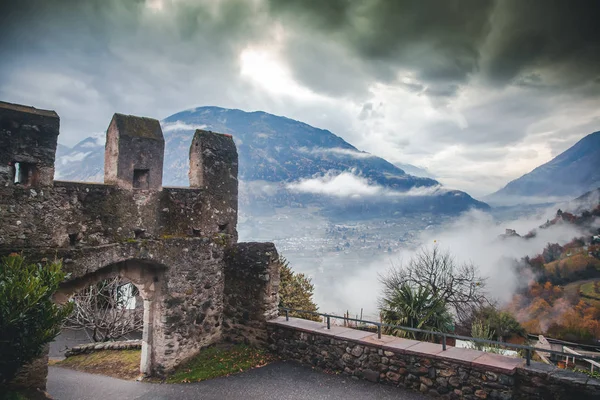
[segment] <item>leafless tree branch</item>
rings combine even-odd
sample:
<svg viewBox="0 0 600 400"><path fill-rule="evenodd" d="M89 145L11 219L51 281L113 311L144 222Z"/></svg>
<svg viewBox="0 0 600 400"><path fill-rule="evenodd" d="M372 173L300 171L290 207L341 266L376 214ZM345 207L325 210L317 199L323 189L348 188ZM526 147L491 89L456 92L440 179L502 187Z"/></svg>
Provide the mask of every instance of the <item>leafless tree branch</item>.
<svg viewBox="0 0 600 400"><path fill-rule="evenodd" d="M380 279L384 286L384 290L392 291L404 283L408 283L415 287L421 287L429 289L434 296L443 300L451 307L459 320L470 314L475 307L488 303L485 292L486 278L480 276L476 266L471 263L457 264L449 252L440 249L437 244L430 248L421 248L407 264L392 267L385 276L381 276Z"/></svg>
<svg viewBox="0 0 600 400"><path fill-rule="evenodd" d="M132 333L141 331L143 327L143 308L127 309L129 297L123 295L121 288L128 283L118 276L90 286L73 296L74 310L70 317L66 320L65 326L71 329L80 329L91 333L90 339L96 342L115 340Z"/></svg>

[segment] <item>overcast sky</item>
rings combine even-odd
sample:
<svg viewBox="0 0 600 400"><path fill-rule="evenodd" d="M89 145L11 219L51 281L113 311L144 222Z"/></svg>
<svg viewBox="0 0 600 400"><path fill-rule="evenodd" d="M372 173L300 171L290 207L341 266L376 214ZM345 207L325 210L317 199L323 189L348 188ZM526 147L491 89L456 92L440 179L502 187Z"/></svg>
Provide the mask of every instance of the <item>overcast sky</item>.
<svg viewBox="0 0 600 400"><path fill-rule="evenodd" d="M188 108L211 105L284 115L333 132L357 147L395 162L409 163L429 169L443 184L479 196L491 192L563 151L588 134L600 129L600 1L505 0L501 1L312 0L19 0L0 4L0 100L56 110L61 118L61 143L71 146L88 135L106 130L113 112L163 118Z"/></svg>

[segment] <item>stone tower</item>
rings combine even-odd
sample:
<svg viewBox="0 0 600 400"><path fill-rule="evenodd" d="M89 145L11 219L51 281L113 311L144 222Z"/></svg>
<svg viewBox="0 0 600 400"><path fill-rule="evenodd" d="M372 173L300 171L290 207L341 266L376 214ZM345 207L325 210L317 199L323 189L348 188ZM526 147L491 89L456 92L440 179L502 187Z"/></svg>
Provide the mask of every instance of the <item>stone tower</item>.
<svg viewBox="0 0 600 400"><path fill-rule="evenodd" d="M0 186L11 186L15 185L24 187L37 186L47 186L52 185L54 176L54 165L59 129L59 117L54 111L42 110L31 107L3 102L0 102L0 129L2 133L0 137Z"/></svg>
<svg viewBox="0 0 600 400"><path fill-rule="evenodd" d="M229 212L222 214L211 213L210 217L201 219L203 225L219 232L229 234L237 238L237 230L228 222L231 214L235 214L232 219L237 220L238 179L238 156L235 144L231 135L217 133L201 130L196 130L190 147L189 158L190 165L189 170L189 182L191 188L201 188L213 202L212 207L216 206L224 208Z"/></svg>
<svg viewBox="0 0 600 400"><path fill-rule="evenodd" d="M159 120L115 113L107 130L107 136L105 150L105 173L104 182L124 188L131 189L162 190L162 184L164 149L165 144Z"/></svg>

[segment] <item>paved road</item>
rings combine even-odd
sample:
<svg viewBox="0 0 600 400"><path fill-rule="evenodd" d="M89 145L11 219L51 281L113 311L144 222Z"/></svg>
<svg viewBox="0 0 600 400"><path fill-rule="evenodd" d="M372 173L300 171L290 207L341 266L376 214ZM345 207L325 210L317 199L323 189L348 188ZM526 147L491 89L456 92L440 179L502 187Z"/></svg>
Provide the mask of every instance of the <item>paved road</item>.
<svg viewBox="0 0 600 400"><path fill-rule="evenodd" d="M50 367L48 379L48 391L56 400L96 400L113 399L124 400L143 399L164 400L168 399L185 400L197 399L210 400L232 400L275 399L279 400L324 399L330 400L337 399L343 400L354 399L378 399L424 400L429 398L420 394L388 386L362 381L356 381L345 375L331 375L315 371L291 362L276 362L261 368L234 375L196 383L184 384L155 384L126 381L104 376L88 374L58 367Z"/></svg>

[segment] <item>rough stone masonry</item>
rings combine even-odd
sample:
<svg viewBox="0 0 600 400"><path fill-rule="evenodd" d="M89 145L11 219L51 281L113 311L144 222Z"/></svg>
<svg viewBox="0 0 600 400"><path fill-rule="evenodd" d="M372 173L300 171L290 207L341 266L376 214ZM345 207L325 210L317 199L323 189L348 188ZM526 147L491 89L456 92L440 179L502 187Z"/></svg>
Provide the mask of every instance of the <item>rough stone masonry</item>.
<svg viewBox="0 0 600 400"><path fill-rule="evenodd" d="M475 350L447 346L446 350L439 344L406 339L384 335L380 338L372 332L337 326L328 329L321 323L292 318L279 317L268 322L268 330L271 347L282 358L293 360L327 371L344 373L352 377L417 391L435 397L450 399L479 400L483 399L498 400L590 400L600 398L600 381L580 373L558 369L554 366L533 362L528 366L524 365L524 360Z"/></svg>
<svg viewBox="0 0 600 400"><path fill-rule="evenodd" d="M197 353L205 346L227 339L254 343L266 340L266 321L276 315L279 278L278 255L273 243L237 243L238 159L236 147L231 136L199 130L195 132L190 149L190 188L162 187L164 140L159 122L154 119L115 114L107 129L104 184L54 181L54 167L60 117L54 112L0 101L0 254L23 253L31 263L60 258L70 276L55 297L58 302L66 301L71 294L99 280L118 275L128 278L137 286L144 300L144 324L141 371L150 375L161 375ZM46 362L38 362L24 368L28 376L18 379L22 384L43 387L47 370Z"/></svg>

